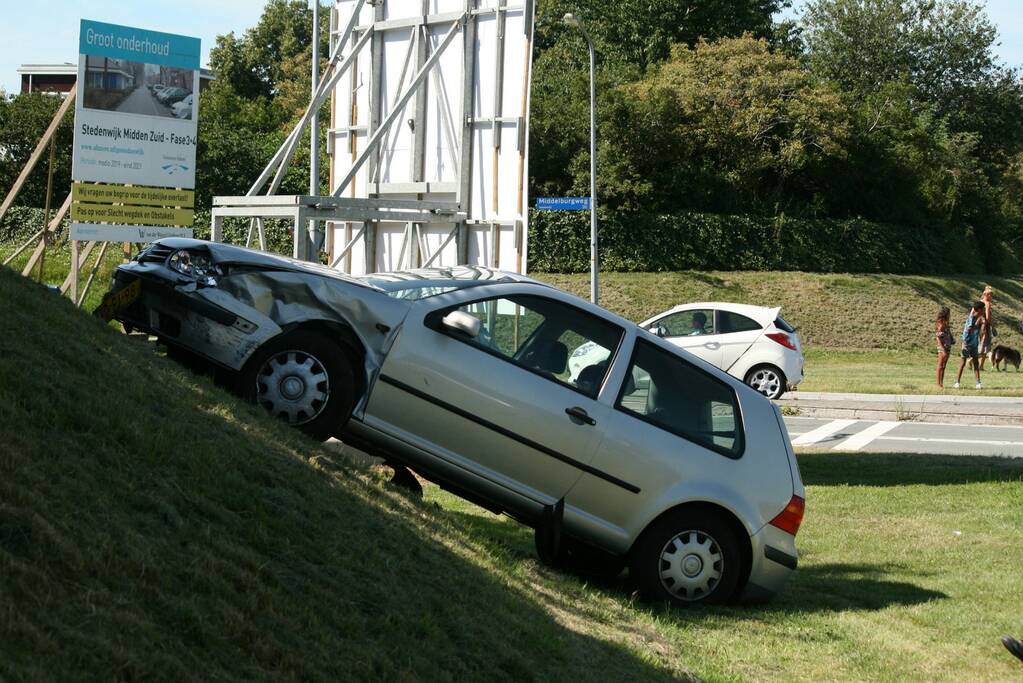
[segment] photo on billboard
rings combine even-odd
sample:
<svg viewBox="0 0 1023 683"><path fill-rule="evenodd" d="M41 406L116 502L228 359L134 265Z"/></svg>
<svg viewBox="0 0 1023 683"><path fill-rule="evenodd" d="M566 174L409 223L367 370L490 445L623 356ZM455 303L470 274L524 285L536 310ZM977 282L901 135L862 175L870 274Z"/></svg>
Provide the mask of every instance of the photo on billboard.
<svg viewBox="0 0 1023 683"><path fill-rule="evenodd" d="M101 56L85 55L84 107L89 109L140 115L176 118L192 120L196 95L195 80L196 74L194 70Z"/></svg>

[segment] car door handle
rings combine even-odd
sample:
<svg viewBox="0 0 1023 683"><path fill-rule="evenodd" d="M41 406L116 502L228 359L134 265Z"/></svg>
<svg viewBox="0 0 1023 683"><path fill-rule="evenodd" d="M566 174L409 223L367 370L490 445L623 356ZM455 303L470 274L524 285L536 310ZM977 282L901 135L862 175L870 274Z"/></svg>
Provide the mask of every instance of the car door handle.
<svg viewBox="0 0 1023 683"><path fill-rule="evenodd" d="M571 417L589 425L593 426L597 424L596 420L590 417L584 409L580 407L565 408L565 413Z"/></svg>
<svg viewBox="0 0 1023 683"><path fill-rule="evenodd" d="M715 350L719 348L720 347L720 343L716 342L708 342L704 344L704 347L711 350Z"/></svg>

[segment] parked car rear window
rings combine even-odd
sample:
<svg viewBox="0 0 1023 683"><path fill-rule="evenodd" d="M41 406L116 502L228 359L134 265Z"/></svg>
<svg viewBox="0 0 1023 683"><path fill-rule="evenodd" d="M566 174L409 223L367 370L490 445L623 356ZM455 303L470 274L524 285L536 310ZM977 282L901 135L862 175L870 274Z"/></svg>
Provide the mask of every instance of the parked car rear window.
<svg viewBox="0 0 1023 683"><path fill-rule="evenodd" d="M479 319L481 323L480 335L475 339L457 338L507 360L529 371L570 387L592 398L597 396L607 374L610 363L621 341L623 330L616 325L565 303L543 297L529 296L512 296L481 300L464 305L458 309Z"/></svg>
<svg viewBox="0 0 1023 683"><path fill-rule="evenodd" d="M750 331L761 330L762 326L751 318L734 312L721 310L719 313L719 326L718 333L723 334L745 332Z"/></svg>
<svg viewBox="0 0 1023 683"><path fill-rule="evenodd" d="M740 457L744 448L741 420L736 395L727 384L690 364L678 356L638 339L627 377L617 404L617 408L653 425L732 458Z"/></svg>

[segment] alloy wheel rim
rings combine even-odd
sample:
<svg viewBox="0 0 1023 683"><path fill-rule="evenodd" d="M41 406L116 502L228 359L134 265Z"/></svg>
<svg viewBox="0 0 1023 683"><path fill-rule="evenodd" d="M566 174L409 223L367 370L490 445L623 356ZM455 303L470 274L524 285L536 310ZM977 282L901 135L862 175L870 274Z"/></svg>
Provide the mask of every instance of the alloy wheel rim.
<svg viewBox="0 0 1023 683"><path fill-rule="evenodd" d="M293 426L303 425L317 418L326 408L330 395L329 378L325 367L316 357L306 352L291 350L276 353L264 363L256 379L256 402L273 415L283 419Z"/></svg>
<svg viewBox="0 0 1023 683"><path fill-rule="evenodd" d="M665 544L659 556L659 576L663 587L673 596L681 600L691 602L702 600L712 593L720 581L724 568L724 559L720 547L714 538L702 531L688 530L676 535Z"/></svg>
<svg viewBox="0 0 1023 683"><path fill-rule="evenodd" d="M751 386L758 391L766 396L771 397L777 394L780 384L780 379L776 373L770 370L763 369L756 372L753 376L751 382Z"/></svg>

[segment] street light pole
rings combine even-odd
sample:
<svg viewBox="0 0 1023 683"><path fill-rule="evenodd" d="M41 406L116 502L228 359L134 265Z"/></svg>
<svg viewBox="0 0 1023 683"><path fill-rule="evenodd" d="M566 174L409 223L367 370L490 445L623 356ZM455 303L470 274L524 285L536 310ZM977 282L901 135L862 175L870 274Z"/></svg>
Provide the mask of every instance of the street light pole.
<svg viewBox="0 0 1023 683"><path fill-rule="evenodd" d="M318 112L314 112L310 120L310 196L320 196L319 165L319 119ZM319 18L320 0L313 0L312 15L313 24L311 82L312 97L315 99L319 83ZM308 260L313 261L318 260L319 256L317 251L323 243L319 229L320 223L314 220L308 225L307 242L311 242L308 248Z"/></svg>
<svg viewBox="0 0 1023 683"><path fill-rule="evenodd" d="M596 175L597 161L597 132L596 99L595 50L592 41L582 22L573 13L567 13L563 19L565 24L579 29L583 35L588 45L590 65L590 79L591 169L590 192L591 228L591 280L590 297L593 304L598 304L599 290L598 280L599 272L598 229Z"/></svg>

